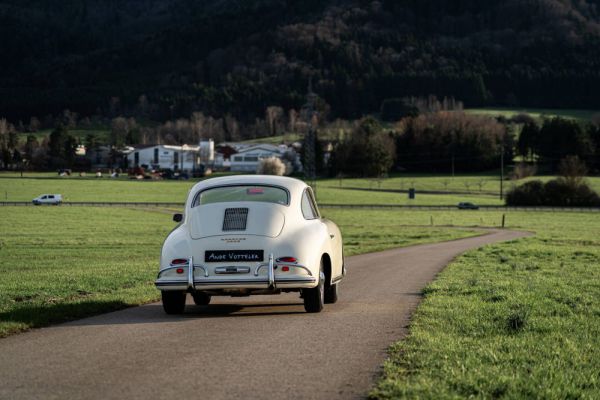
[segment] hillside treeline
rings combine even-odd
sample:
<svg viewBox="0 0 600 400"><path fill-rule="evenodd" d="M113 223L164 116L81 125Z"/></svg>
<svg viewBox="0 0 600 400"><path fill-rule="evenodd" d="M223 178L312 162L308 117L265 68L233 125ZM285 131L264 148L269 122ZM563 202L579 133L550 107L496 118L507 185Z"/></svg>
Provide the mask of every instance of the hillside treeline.
<svg viewBox="0 0 600 400"><path fill-rule="evenodd" d="M373 1L349 0L304 1L280 0L241 1L237 0L210 0L199 2L184 0L110 0L99 2L94 0L34 1L0 0L0 51L7 62L0 63L0 110L11 122L58 113L65 107L86 116L149 118L158 121L187 118L195 111L223 119L228 113L244 123L264 114L266 107L274 105L287 110L301 108L309 78L334 117L354 119L380 110L385 99L432 95L460 98L468 107L490 105L587 108L600 108L600 17L598 0L536 0L446 1L389 0Z"/></svg>

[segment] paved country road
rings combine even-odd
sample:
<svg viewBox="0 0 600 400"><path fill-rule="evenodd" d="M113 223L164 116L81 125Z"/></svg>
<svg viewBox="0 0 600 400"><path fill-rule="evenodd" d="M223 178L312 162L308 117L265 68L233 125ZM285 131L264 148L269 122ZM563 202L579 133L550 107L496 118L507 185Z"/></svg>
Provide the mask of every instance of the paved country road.
<svg viewBox="0 0 600 400"><path fill-rule="evenodd" d="M364 398L377 377L388 346L405 334L409 318L420 299L421 290L445 265L462 252L489 243L514 239L529 235L523 232L496 230L483 236L436 244L422 245L347 258L348 275L342 283L339 301L318 314L305 314L301 301L296 294L239 298L214 297L214 304L207 307L188 305L184 316L166 316L158 303L141 306L13 336L0 340L0 399L235 399L343 399Z"/></svg>

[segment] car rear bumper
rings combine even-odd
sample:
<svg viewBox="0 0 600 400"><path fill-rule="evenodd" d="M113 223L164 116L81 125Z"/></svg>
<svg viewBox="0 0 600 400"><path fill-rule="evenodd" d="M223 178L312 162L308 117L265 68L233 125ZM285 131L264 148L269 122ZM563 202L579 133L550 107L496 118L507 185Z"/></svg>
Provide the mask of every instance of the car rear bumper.
<svg viewBox="0 0 600 400"><path fill-rule="evenodd" d="M276 270L281 266L273 262L273 255L269 255L269 264L262 264L252 268L247 268L247 272L241 274L213 273L209 273L209 269L201 265L194 265L191 257L187 265L171 266L160 271L155 285L158 289L166 291L181 290L185 291L206 290L251 289L259 290L264 289L306 289L315 287L318 283L317 278L313 276L308 268L300 265L292 265L287 267L298 273L288 272L283 273ZM176 276L169 272L180 268L183 272Z"/></svg>

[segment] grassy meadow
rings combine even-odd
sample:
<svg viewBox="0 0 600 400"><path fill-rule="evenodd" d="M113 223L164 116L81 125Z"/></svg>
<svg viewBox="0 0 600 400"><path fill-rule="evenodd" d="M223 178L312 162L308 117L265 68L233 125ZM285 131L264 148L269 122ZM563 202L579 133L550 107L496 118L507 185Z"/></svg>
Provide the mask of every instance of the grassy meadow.
<svg viewBox="0 0 600 400"><path fill-rule="evenodd" d="M33 327L38 327L156 300L160 297L153 284L157 270L161 244L174 225L171 219L171 211L162 209L145 210L98 207L7 207L0 207L0 337ZM459 230L446 227L401 226L392 219L383 224L384 212L366 212L357 220L355 213L332 209L325 212L336 219L344 234L346 255L350 255L400 246L460 238L480 234L474 230ZM368 217L373 223L360 224Z"/></svg>
<svg viewBox="0 0 600 400"><path fill-rule="evenodd" d="M319 203L328 204L373 204L396 205L455 205L459 202L467 201L482 205L504 205L500 198L500 184L499 177L493 174L445 176L435 176L423 174L415 175L398 175L382 179L362 179L358 178L332 179L321 179L317 181L316 193ZM133 202L184 202L188 191L196 181L172 181L132 180L123 175L119 179L70 176L72 177L59 177L53 173L25 173L23 178L16 172L0 174L0 201L28 201L43 193L61 193L65 201L84 202L106 202L110 201ZM513 181L504 181L504 193L514 185L519 185L532 179L550 180L552 176L543 176ZM588 177L587 180L591 187L600 193L600 177ZM416 199L408 200L407 189L416 188Z"/></svg>
<svg viewBox="0 0 600 400"><path fill-rule="evenodd" d="M117 208L73 207L0 207L0 337L32 327L37 327L139 304L157 299L157 292L152 283L156 273L162 240L174 226L169 214Z"/></svg>
<svg viewBox="0 0 600 400"><path fill-rule="evenodd" d="M520 114L527 114L536 119L549 118L557 116L565 118L578 120L583 122L590 121L595 115L600 114L599 110L564 109L550 109L528 108L505 108L500 107L496 108L480 108L466 109L465 112L472 114L487 115L493 117L502 116L506 118L511 118Z"/></svg>
<svg viewBox="0 0 600 400"><path fill-rule="evenodd" d="M573 399L594 399L600 392L600 221L597 215L553 213L508 213L509 227L536 231L536 236L512 242L490 245L466 253L450 264L440 276L424 290L424 299L413 318L407 339L393 345L384 367L384 375L369 396L378 399L522 398ZM457 220L448 214L437 219L452 218L455 224L471 223Z"/></svg>
<svg viewBox="0 0 600 400"><path fill-rule="evenodd" d="M557 398L595 398L600 391L600 274L600 220L595 214L574 212L457 211L419 211L403 209L349 209L322 207L323 215L337 222L343 232L346 255L351 255L408 245L454 239L480 234L477 227L499 227L505 214L507 228L534 231L536 236L508 243L490 245L461 255L424 292L424 299L413 318L407 339L393 345L380 380L369 396L373 398ZM89 207L22 207L0 206L0 337L28 329L157 300L159 293L153 286L162 241L174 225L170 217L172 210ZM43 192L62 192L70 201L182 201L193 182L162 181L158 182L121 180L41 177L23 179L5 176L0 179L0 190L25 201ZM378 182L363 179L319 180L317 192L320 203L398 204L406 199L406 193L397 193L406 177L394 177ZM484 193L435 194L419 195L420 186L433 193L440 187L458 191L460 185L444 184L445 177L415 176L410 183L417 188L417 203L449 204L474 198L480 205L493 195ZM600 179L589 180L597 188Z"/></svg>

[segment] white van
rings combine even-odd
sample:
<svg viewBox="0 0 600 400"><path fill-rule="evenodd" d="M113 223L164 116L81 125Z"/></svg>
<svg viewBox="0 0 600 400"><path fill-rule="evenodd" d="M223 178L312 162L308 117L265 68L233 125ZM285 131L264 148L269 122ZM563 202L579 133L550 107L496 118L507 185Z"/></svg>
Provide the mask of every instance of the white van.
<svg viewBox="0 0 600 400"><path fill-rule="evenodd" d="M46 204L51 205L60 205L62 202L62 195L60 194L43 194L33 199L32 201L34 205L42 205Z"/></svg>

